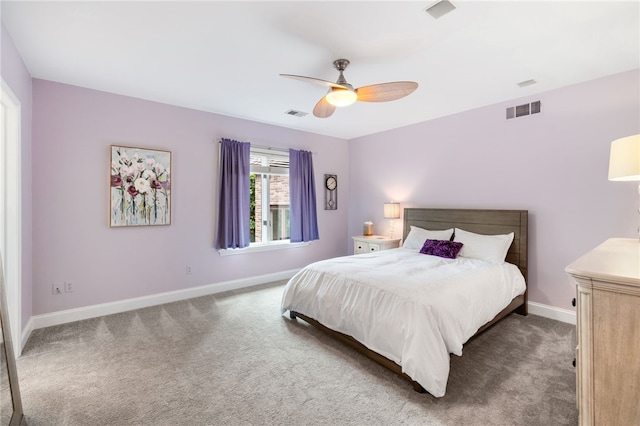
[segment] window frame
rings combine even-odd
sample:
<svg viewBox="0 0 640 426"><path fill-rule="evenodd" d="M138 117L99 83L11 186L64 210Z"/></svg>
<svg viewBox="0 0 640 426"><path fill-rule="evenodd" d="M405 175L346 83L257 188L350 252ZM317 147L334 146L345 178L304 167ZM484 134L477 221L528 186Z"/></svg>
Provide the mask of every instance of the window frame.
<svg viewBox="0 0 640 426"><path fill-rule="evenodd" d="M273 228L273 222L271 218L271 206L272 202L271 198L272 176L286 176L288 182L289 172L289 157L288 153L252 147L250 150L251 154L251 158L250 173L256 175L256 182L260 177L261 183L261 194L260 192L261 214L260 220L261 226L261 242L250 242L249 247L265 246L275 244L283 244L290 243L290 238L277 240L272 240ZM260 157L262 164L253 164L253 160ZM257 202L258 196L257 192L254 196ZM259 219L255 217L256 225Z"/></svg>

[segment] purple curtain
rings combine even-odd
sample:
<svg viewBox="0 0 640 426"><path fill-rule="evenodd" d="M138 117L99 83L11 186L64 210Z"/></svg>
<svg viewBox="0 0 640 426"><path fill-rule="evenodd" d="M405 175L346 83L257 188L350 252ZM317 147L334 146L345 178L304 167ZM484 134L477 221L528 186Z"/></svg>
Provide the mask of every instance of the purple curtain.
<svg viewBox="0 0 640 426"><path fill-rule="evenodd" d="M290 240L292 243L297 242L305 242L319 239L317 223L317 218L315 184L312 157L312 152L290 149L289 154L290 209Z"/></svg>
<svg viewBox="0 0 640 426"><path fill-rule="evenodd" d="M222 138L220 156L219 193L219 206L216 248L221 249L249 247L250 242L250 142L240 142Z"/></svg>

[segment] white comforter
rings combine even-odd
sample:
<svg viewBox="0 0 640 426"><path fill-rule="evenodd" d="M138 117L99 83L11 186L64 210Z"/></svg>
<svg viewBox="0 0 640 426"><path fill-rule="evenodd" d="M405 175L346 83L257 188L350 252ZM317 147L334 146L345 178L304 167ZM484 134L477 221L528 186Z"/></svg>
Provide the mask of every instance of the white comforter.
<svg viewBox="0 0 640 426"><path fill-rule="evenodd" d="M436 397L444 397L449 371L449 354L462 355L462 345L482 326L508 305L512 299L525 292L525 281L518 268L510 263L499 264L459 257L453 260L421 254L413 250L399 248L389 250L336 258L313 263L300 271L286 284L281 305L282 311L292 310L313 318L329 328L351 336L372 350L392 360L401 366L403 371Z"/></svg>

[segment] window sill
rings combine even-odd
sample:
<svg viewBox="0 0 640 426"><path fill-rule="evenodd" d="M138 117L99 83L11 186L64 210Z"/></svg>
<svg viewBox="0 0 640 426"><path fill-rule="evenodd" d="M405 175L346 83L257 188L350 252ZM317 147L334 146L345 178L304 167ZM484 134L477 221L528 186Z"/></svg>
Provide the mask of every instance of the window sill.
<svg viewBox="0 0 640 426"><path fill-rule="evenodd" d="M217 250L220 256L236 255L241 254L269 251L286 249L290 249L309 246L309 242L296 243L292 243L288 242L272 243L268 244L254 245L249 247L237 249L223 249Z"/></svg>

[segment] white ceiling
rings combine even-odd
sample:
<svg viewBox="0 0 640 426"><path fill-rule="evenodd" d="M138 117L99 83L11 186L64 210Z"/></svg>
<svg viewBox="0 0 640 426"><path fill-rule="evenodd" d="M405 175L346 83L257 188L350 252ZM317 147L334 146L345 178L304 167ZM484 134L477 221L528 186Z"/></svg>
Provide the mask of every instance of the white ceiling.
<svg viewBox="0 0 640 426"><path fill-rule="evenodd" d="M451 0L457 9L436 20L423 10L436 0L400 2L362 1L231 1L56 2L1 1L1 17L32 77L54 81L317 133L349 139L512 99L526 97L560 87L640 67L640 1L473 1ZM358 103L338 110L327 120L312 116L313 105L325 94L327 88L278 76L282 72L335 81L338 75L331 62L339 57L351 60L344 77L355 87L406 79L418 82L420 88L406 98L386 103ZM310 113L301 119L284 113L291 109ZM535 78L537 84L521 88L516 83Z"/></svg>

